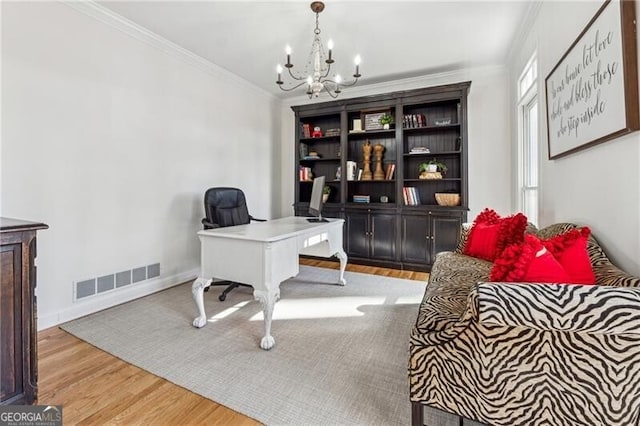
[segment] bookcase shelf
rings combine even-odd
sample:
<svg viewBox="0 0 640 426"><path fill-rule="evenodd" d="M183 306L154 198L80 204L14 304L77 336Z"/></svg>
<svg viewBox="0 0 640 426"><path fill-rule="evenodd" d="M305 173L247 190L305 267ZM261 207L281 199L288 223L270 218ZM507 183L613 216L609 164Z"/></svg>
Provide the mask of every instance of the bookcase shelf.
<svg viewBox="0 0 640 426"><path fill-rule="evenodd" d="M300 162L312 162L310 163L317 162L326 162L333 161L331 162L340 161L340 158L338 157L334 157L332 158L304 158L300 159Z"/></svg>
<svg viewBox="0 0 640 426"><path fill-rule="evenodd" d="M348 183L351 184L379 184L384 183L395 182L395 179L386 179L382 180L349 180Z"/></svg>
<svg viewBox="0 0 640 426"><path fill-rule="evenodd" d="M414 178L405 178L403 181L406 183L429 183L450 182L459 182L463 179L459 178L453 178L431 179L424 179Z"/></svg>
<svg viewBox="0 0 640 426"><path fill-rule="evenodd" d="M312 138L300 138L300 143L311 144L321 142L335 142L339 143L340 141L340 135L335 135L337 136L327 136Z"/></svg>
<svg viewBox="0 0 640 426"><path fill-rule="evenodd" d="M460 128L460 123L453 123L455 124L444 125L422 126L423 127L407 128L408 127L403 128L403 132L407 134L412 134L428 132L439 132L443 131L450 130L454 131Z"/></svg>
<svg viewBox="0 0 640 426"><path fill-rule="evenodd" d="M440 156L451 155L456 155L461 154L461 153L460 149L455 151L443 151L439 152L419 153L404 153L402 157L413 158L436 157Z"/></svg>
<svg viewBox="0 0 640 426"><path fill-rule="evenodd" d="M460 224L466 220L468 205L467 97L471 82L462 83L291 107L295 114L295 161L296 173L303 169L308 180L295 182L295 214L307 215L313 177L323 176L331 192L323 213L327 217L345 218L345 248L351 261L428 271L437 251L455 249ZM448 169L443 179L419 179L421 164L432 160L443 163ZM379 160L385 179L359 180L357 176L366 170L363 146L371 146L369 170L374 174ZM437 205L435 194L451 192L460 193L460 205L451 207ZM393 115L395 122L390 129L384 129L375 121L381 113ZM418 205L405 205L404 190L409 187ZM311 138L309 132L320 127L323 137ZM369 203L354 202L354 196L368 196ZM426 148L429 152L410 153L414 148ZM314 151L320 158L304 158ZM382 152L381 159L376 158L375 151ZM324 135L329 129L333 136Z"/></svg>
<svg viewBox="0 0 640 426"><path fill-rule="evenodd" d="M359 139L375 137L386 137L395 138L395 129L388 129L386 130L371 130L359 132L351 132L347 135L349 139Z"/></svg>

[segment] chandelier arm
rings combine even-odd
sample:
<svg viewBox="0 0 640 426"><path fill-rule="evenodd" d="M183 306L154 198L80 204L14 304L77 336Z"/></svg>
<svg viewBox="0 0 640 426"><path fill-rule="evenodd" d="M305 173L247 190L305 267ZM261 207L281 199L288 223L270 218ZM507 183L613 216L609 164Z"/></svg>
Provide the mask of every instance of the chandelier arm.
<svg viewBox="0 0 640 426"><path fill-rule="evenodd" d="M349 83L343 82L340 83L340 86L345 87L349 87L353 86L357 83L358 79L359 78L355 78L352 82Z"/></svg>
<svg viewBox="0 0 640 426"><path fill-rule="evenodd" d="M327 69L325 73L321 78L327 80L326 78L330 73L331 68L331 64L329 63L327 67Z"/></svg>
<svg viewBox="0 0 640 426"><path fill-rule="evenodd" d="M323 84L323 87L326 92L334 99L338 97L338 94L334 94L327 86Z"/></svg>
<svg viewBox="0 0 640 426"><path fill-rule="evenodd" d="M296 89L308 83L305 81L302 82L290 88L284 88L282 84L280 84L278 85L282 91L291 91Z"/></svg>
<svg viewBox="0 0 640 426"><path fill-rule="evenodd" d="M307 77L300 77L293 74L292 69L293 68L287 68L290 76L292 78L299 81L306 81Z"/></svg>
<svg viewBox="0 0 640 426"><path fill-rule="evenodd" d="M322 80L322 82L323 84L327 82L331 83L332 84L337 86L338 85L343 85L342 83L338 84L335 80L329 79L326 79Z"/></svg>

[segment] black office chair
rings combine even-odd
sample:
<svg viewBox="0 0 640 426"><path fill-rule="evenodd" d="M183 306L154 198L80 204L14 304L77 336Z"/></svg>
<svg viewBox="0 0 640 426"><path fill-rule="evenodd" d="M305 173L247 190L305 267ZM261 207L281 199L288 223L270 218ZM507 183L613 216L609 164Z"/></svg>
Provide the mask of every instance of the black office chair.
<svg viewBox="0 0 640 426"><path fill-rule="evenodd" d="M202 219L202 223L205 229L210 229L247 224L252 220L262 222L266 220L253 218L248 212L245 196L242 190L236 188L224 187L216 187L206 190L204 197L204 205L206 217ZM219 297L219 301L224 301L228 293L238 286L252 287L247 284L225 281L212 282L211 286L227 285L228 286ZM208 286L205 291L209 290Z"/></svg>

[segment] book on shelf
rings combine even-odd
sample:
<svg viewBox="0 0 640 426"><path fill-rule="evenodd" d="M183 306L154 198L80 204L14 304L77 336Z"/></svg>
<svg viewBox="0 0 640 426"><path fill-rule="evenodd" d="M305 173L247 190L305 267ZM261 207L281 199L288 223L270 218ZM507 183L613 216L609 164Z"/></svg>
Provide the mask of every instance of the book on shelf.
<svg viewBox="0 0 640 426"><path fill-rule="evenodd" d="M395 169L395 163L390 163L386 165L385 180L392 180Z"/></svg>
<svg viewBox="0 0 640 426"><path fill-rule="evenodd" d="M408 195L411 207L412 206L418 205L417 204L415 196L415 192L413 187L408 187Z"/></svg>
<svg viewBox="0 0 640 426"><path fill-rule="evenodd" d="M415 128L426 127L426 119L424 114L407 114L403 116L403 128Z"/></svg>
<svg viewBox="0 0 640 426"><path fill-rule="evenodd" d="M310 167L299 166L299 180L303 182L310 181L312 180L312 172Z"/></svg>
<svg viewBox="0 0 640 426"><path fill-rule="evenodd" d="M403 196L404 204L410 206L416 206L421 204L419 193L415 187L403 187Z"/></svg>
<svg viewBox="0 0 640 426"><path fill-rule="evenodd" d="M426 154L430 153L430 152L429 148L423 147L413 147L412 149L411 147L409 154Z"/></svg>
<svg viewBox="0 0 640 426"><path fill-rule="evenodd" d="M358 203L370 203L370 196L368 195L354 195L353 198L353 202Z"/></svg>
<svg viewBox="0 0 640 426"><path fill-rule="evenodd" d="M415 204L413 205L422 205L419 193L417 189L418 188L412 187L413 199L414 197Z"/></svg>
<svg viewBox="0 0 640 426"><path fill-rule="evenodd" d="M328 137L333 136L339 136L341 131L341 129L339 128L331 128L333 129L328 129L326 130L324 135Z"/></svg>
<svg viewBox="0 0 640 426"><path fill-rule="evenodd" d="M311 136L311 128L310 124L306 123L302 124L302 129L303 137L306 138L310 138Z"/></svg>
<svg viewBox="0 0 640 426"><path fill-rule="evenodd" d="M357 176L357 180L360 181L362 177L363 171L363 169L358 169Z"/></svg>
<svg viewBox="0 0 640 426"><path fill-rule="evenodd" d="M303 159L308 155L308 146L304 143L300 143L299 150L300 158L304 158Z"/></svg>

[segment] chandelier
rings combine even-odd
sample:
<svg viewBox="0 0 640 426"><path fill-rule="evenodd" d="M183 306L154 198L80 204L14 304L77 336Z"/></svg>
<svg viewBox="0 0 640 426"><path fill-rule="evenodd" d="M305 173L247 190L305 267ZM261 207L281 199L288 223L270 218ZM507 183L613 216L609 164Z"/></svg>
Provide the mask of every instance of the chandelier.
<svg viewBox="0 0 640 426"><path fill-rule="evenodd" d="M330 76L331 70L331 66L334 62L332 55L333 43L330 39L327 44L328 50L328 56L326 53L320 37L319 18L319 14L323 11L325 6L323 2L315 1L310 4L311 9L316 15L316 25L314 31L314 37L308 61L303 71L298 74L292 70L294 66L291 62L291 50L290 46L286 46L286 66L289 76L294 80L289 87L285 87L282 78L283 67L279 64L277 67L278 78L276 84L284 91L292 91L304 85L307 86L307 94L309 98L318 97L321 91L324 90L333 98L337 98L341 92L341 88L352 86L356 84L361 74L359 73L360 57L358 54L355 58L355 73L353 74L354 80L348 83L343 82L341 76L337 74Z"/></svg>

